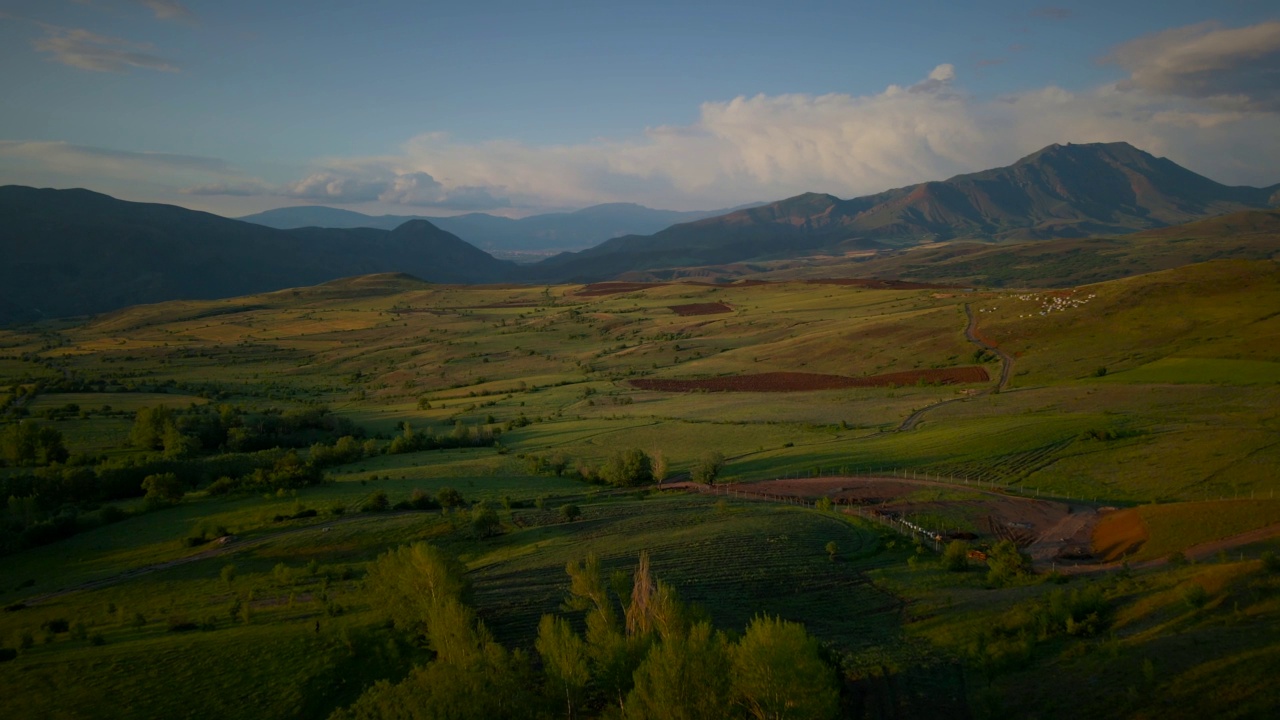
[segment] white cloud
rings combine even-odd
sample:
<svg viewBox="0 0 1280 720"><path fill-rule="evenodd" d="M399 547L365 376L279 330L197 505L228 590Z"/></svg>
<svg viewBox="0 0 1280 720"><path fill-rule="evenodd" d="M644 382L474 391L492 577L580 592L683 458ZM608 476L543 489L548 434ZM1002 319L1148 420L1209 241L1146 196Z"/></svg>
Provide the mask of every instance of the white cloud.
<svg viewBox="0 0 1280 720"><path fill-rule="evenodd" d="M1125 43L1117 47L1105 60L1126 69L1131 75L1123 87L1137 89L1151 94L1205 100L1231 109L1280 111L1280 20L1241 28L1223 29L1212 23L1172 29Z"/></svg>
<svg viewBox="0 0 1280 720"><path fill-rule="evenodd" d="M80 69L103 72L126 72L134 68L143 68L175 73L180 69L171 62L151 53L153 46L119 38L101 35L86 30L44 25L46 35L33 41L33 46L37 51L50 53L57 62Z"/></svg>

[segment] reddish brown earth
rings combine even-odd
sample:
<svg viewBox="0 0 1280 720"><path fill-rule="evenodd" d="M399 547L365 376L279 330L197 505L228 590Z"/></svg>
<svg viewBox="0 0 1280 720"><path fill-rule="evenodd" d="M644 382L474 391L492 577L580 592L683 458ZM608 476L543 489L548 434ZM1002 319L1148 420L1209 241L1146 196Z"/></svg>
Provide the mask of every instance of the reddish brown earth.
<svg viewBox="0 0 1280 720"><path fill-rule="evenodd" d="M829 498L846 512L872 517L879 515L895 518L908 518L919 515L961 514L977 521L978 537L970 539L981 547L1006 539L1014 540L1040 566L1046 568L1068 561L1082 559L1088 554L1090 536L1099 517L1095 507L1010 495L999 491L983 490L980 486L898 478L858 477L822 477L778 480L708 487L692 483L677 483L671 487L787 502L802 499L811 502L822 497ZM940 488L973 492L970 498L950 500L913 500L909 496L920 491ZM927 528L943 534L947 528Z"/></svg>
<svg viewBox="0 0 1280 720"><path fill-rule="evenodd" d="M585 285L573 293L578 296L601 296L639 291L651 288L668 286L669 283L620 282L601 282Z"/></svg>
<svg viewBox="0 0 1280 720"><path fill-rule="evenodd" d="M812 373L778 372L688 380L672 379L641 379L629 381L635 388L667 392L689 392L698 391L721 392L792 392L864 387L880 387L913 385L921 382L945 385L988 382L990 378L985 369L979 366L905 371L865 377L853 377Z"/></svg>
<svg viewBox="0 0 1280 720"><path fill-rule="evenodd" d="M1149 538L1148 527L1136 509L1126 509L1105 513L1094 531L1092 541L1094 554L1108 561L1117 561L1137 551Z"/></svg>
<svg viewBox="0 0 1280 720"><path fill-rule="evenodd" d="M818 278L805 280L805 284L817 284L851 286L873 289L921 290L959 289L963 286L921 283L893 280L883 280L871 278Z"/></svg>
<svg viewBox="0 0 1280 720"><path fill-rule="evenodd" d="M700 303L668 306L674 313L681 316L689 316L706 315L728 313L732 312L732 308L724 303L720 302L713 302L709 303Z"/></svg>

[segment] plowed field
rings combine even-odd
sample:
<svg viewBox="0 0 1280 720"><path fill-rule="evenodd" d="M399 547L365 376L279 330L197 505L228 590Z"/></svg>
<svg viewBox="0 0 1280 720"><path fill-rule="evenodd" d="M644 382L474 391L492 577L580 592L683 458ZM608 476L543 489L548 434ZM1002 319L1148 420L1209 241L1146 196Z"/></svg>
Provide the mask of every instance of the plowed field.
<svg viewBox="0 0 1280 720"><path fill-rule="evenodd" d="M728 313L732 312L732 308L724 303L718 302L700 303L668 306L674 313L681 316L689 316L706 315Z"/></svg>
<svg viewBox="0 0 1280 720"><path fill-rule="evenodd" d="M913 385L920 382L946 385L987 382L990 378L985 369L979 366L906 371L863 377L853 377L812 373L778 372L699 379L640 379L630 381L635 388L667 392L792 392L864 387L880 387Z"/></svg>

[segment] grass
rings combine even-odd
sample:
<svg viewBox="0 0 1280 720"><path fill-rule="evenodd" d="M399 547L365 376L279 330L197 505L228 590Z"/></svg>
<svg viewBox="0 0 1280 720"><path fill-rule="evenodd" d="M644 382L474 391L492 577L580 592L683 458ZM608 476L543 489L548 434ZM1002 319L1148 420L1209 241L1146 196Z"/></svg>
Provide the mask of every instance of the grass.
<svg viewBox="0 0 1280 720"><path fill-rule="evenodd" d="M1183 551L1194 546L1241 534L1280 522L1280 500L1234 500L1204 503L1184 503L1144 506L1137 509L1148 529L1149 539L1133 557L1134 561L1166 557L1172 553Z"/></svg>

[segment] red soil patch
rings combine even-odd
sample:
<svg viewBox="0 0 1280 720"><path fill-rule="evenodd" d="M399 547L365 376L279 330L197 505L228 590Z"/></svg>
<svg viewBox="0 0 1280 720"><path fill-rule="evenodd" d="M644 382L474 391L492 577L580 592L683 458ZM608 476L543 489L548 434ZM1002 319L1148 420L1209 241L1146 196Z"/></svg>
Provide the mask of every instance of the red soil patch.
<svg viewBox="0 0 1280 720"><path fill-rule="evenodd" d="M893 280L868 279L856 278L819 278L805 280L805 284L815 284L853 286L871 289L917 290L932 289L958 289L963 286L921 283Z"/></svg>
<svg viewBox="0 0 1280 720"><path fill-rule="evenodd" d="M732 312L732 308L724 303L720 302L713 302L709 303L699 303L669 306L669 309L678 315L683 316L690 316L719 314Z"/></svg>
<svg viewBox="0 0 1280 720"><path fill-rule="evenodd" d="M1136 509L1125 509L1104 514L1093 531L1091 544L1095 555L1109 562L1118 560L1137 551L1149 538L1148 527Z"/></svg>
<svg viewBox="0 0 1280 720"><path fill-rule="evenodd" d="M927 383L944 385L988 382L990 378L985 369L977 366L907 371L864 377L852 377L812 373L780 372L690 380L666 379L640 379L630 381L633 386L640 389L667 392L707 391L712 392L791 392L863 387L880 387L914 385L922 380Z"/></svg>
<svg viewBox="0 0 1280 720"><path fill-rule="evenodd" d="M668 286L669 283L620 282L600 282L586 285L573 293L579 296L600 296L633 292L651 288Z"/></svg>

